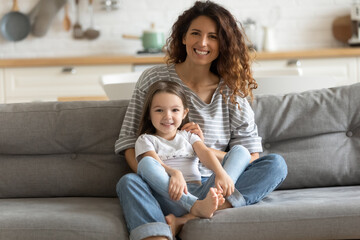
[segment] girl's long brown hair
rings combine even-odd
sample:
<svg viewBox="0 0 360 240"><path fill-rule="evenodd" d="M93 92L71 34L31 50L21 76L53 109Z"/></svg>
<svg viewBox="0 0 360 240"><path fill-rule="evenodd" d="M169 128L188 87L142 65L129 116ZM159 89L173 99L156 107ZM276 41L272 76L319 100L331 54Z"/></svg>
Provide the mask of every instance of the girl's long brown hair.
<svg viewBox="0 0 360 240"><path fill-rule="evenodd" d="M138 132L138 136L145 133L150 134L155 134L156 130L151 121L150 116L150 110L153 99L155 95L159 93L164 93L162 92L173 94L179 97L183 104L185 110L188 106L185 92L181 85L175 82L169 81L157 81L150 86L146 95L142 111L142 115L140 121ZM184 124L188 122L188 116L182 121L181 127L180 125L179 130Z"/></svg>
<svg viewBox="0 0 360 240"><path fill-rule="evenodd" d="M210 71L223 79L225 84L232 90L230 96L226 96L221 92L224 98L229 97L232 103L237 104L235 96L245 97L249 96L253 99L252 90L257 88L257 84L252 75L250 66L251 62L249 51L245 43L245 37L240 23L238 23L230 12L221 6L210 1L197 1L192 7L179 16L177 20L172 27L172 32L170 36L167 40L167 64L175 64L184 62L187 56L186 47L182 41L192 21L199 16L206 16L212 19L217 25L219 44L219 57L211 63ZM220 86L221 91L224 86Z"/></svg>

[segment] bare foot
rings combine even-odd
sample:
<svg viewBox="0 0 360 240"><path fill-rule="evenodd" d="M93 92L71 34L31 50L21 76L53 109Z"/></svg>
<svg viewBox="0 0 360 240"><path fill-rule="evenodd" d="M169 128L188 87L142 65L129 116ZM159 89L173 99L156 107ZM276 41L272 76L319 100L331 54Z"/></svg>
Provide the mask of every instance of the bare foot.
<svg viewBox="0 0 360 240"><path fill-rule="evenodd" d="M165 217L167 223L171 228L173 236L176 236L181 230L184 224L189 220L198 218L191 214L187 214L181 217L177 217L172 214L170 214Z"/></svg>
<svg viewBox="0 0 360 240"><path fill-rule="evenodd" d="M210 189L205 199L196 201L193 206L190 210L191 211L189 212L195 216L205 218L210 218L212 217L214 212L218 209L219 199L217 191L215 188L210 188Z"/></svg>
<svg viewBox="0 0 360 240"><path fill-rule="evenodd" d="M232 208L232 206L224 197L224 203L221 205L219 205L218 210L222 210L228 208Z"/></svg>
<svg viewBox="0 0 360 240"><path fill-rule="evenodd" d="M225 202L226 200L222 194L222 191L217 189L214 190L217 192L218 200L218 208L219 210L221 205L222 206Z"/></svg>

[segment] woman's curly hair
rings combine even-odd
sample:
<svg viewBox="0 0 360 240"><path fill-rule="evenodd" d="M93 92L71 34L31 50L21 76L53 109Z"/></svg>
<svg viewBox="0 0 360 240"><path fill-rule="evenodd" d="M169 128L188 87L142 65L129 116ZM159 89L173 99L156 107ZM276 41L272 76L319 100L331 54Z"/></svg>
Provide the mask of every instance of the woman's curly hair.
<svg viewBox="0 0 360 240"><path fill-rule="evenodd" d="M210 71L223 79L225 84L230 88L232 92L230 96L224 96L222 89L225 86L220 86L221 93L224 98L230 97L230 101L234 104L238 104L235 99L235 96L245 97L249 96L253 99L252 90L257 88L257 84L252 75L250 66L251 62L249 51L245 43L246 38L241 26L230 12L221 6L210 1L196 1L194 6L184 12L177 20L172 27L172 32L166 43L167 49L167 64L175 64L184 62L187 56L186 47L183 43L183 38L186 34L191 23L194 19L200 16L205 16L210 18L216 23L217 27L219 43L219 57L211 63Z"/></svg>

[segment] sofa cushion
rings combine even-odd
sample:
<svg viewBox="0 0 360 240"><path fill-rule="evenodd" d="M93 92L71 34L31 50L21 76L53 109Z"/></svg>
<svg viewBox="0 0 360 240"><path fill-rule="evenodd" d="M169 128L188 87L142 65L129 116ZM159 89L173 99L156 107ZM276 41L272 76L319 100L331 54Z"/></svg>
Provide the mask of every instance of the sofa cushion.
<svg viewBox="0 0 360 240"><path fill-rule="evenodd" d="M25 198L23 199L0 199L0 239L45 240L45 239L60 240L92 240L105 239L109 240L128 239L128 233L123 218L118 198Z"/></svg>
<svg viewBox="0 0 360 240"><path fill-rule="evenodd" d="M181 231L180 236L182 240L190 240L194 239L201 240L235 239L258 240L267 240L290 239L294 240L313 239L359 239L360 233L359 223L360 221L360 186L353 186L351 187L311 188L306 189L286 190L281 190L273 192L257 204L235 209L229 209L221 210L215 213L212 219L198 219L187 222Z"/></svg>
<svg viewBox="0 0 360 240"><path fill-rule="evenodd" d="M306 92L274 96L268 95L257 96L253 106L260 134L263 138L264 151L262 155L270 153L277 153L283 156L288 165L288 175L280 189L311 187L321 187L343 185L360 185L360 83L352 85L334 88L309 91Z"/></svg>
<svg viewBox="0 0 360 240"><path fill-rule="evenodd" d="M50 197L77 196L112 197L116 196L115 186L117 182L123 174L130 171L123 157L114 154L114 144L118 136L128 102L124 101L100 101L98 102L56 102L38 103L4 104L0 105L0 198L23 197Z"/></svg>

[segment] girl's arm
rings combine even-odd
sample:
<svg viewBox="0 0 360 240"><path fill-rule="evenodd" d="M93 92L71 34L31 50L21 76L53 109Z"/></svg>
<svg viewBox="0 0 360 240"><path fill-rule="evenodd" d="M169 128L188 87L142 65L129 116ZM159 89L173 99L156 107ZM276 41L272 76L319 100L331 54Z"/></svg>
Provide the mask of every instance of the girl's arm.
<svg viewBox="0 0 360 240"><path fill-rule="evenodd" d="M170 177L169 185L169 189L168 191L171 199L177 201L181 199L182 193L183 193L187 194L188 192L187 185L185 180L181 171L172 168L166 165L159 157L155 151L149 151L147 152L146 152L140 156L142 158L146 156L149 156L157 160L164 168L166 172Z"/></svg>
<svg viewBox="0 0 360 240"><path fill-rule="evenodd" d="M192 133L196 134L200 137L202 141L204 141L204 137L201 129L199 125L193 122L188 122L190 123L186 123L182 128L182 130L188 131ZM209 148L215 155L220 162L222 162L223 159L226 154L226 152L220 150L212 149L214 148ZM251 153L251 162L259 158L259 153Z"/></svg>
<svg viewBox="0 0 360 240"><path fill-rule="evenodd" d="M222 161L226 154L226 152L219 150L211 148L209 148L213 153L215 155L219 162L223 162Z"/></svg>
<svg viewBox="0 0 360 240"><path fill-rule="evenodd" d="M223 195L226 196L230 196L234 191L234 183L233 181L223 168L216 156L202 141L198 141L193 144L193 146L194 150L202 163L208 168L214 172L216 176L215 179L215 186L219 189L223 191Z"/></svg>

